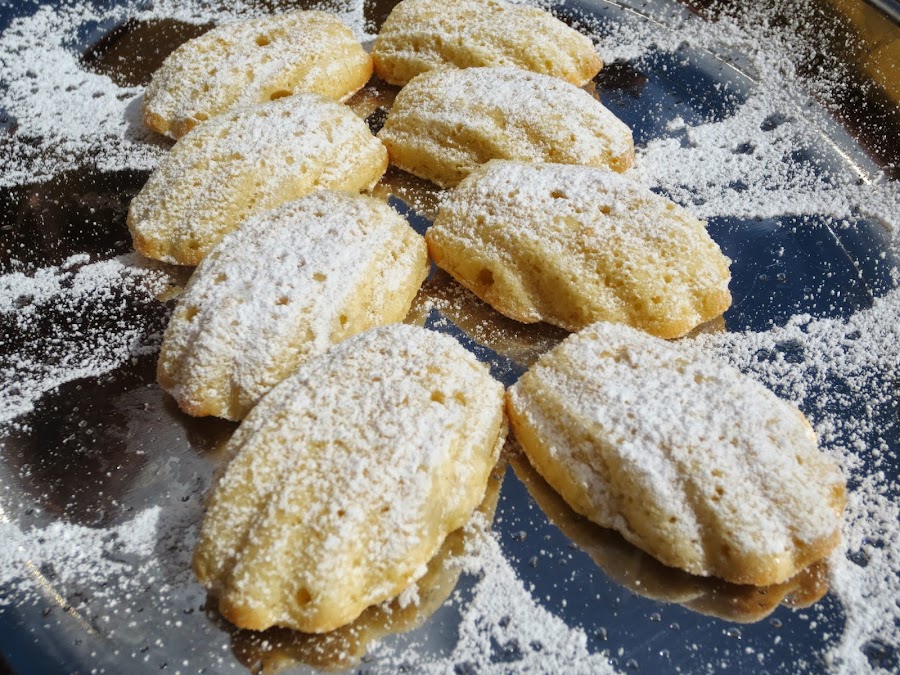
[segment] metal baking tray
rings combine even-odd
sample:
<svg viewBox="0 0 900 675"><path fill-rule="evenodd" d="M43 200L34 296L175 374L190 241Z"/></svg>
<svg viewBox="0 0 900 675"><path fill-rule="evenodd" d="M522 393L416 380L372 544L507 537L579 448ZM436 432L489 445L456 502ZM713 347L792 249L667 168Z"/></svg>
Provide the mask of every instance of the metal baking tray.
<svg viewBox="0 0 900 675"><path fill-rule="evenodd" d="M369 610L355 629L316 638L278 629L261 634L236 630L219 617L200 585L191 580L189 536L202 518L202 495L223 459L219 449L236 426L220 420L187 418L154 383L155 354L138 352L112 373L62 382L40 397L33 410L0 429L0 521L26 532L64 523L108 543L129 530L132 519L154 506L168 518L151 551L142 556L102 546L109 574L62 575L47 558L23 564L20 577L30 576L39 593L17 598L18 581L0 588L0 669L18 673L87 672L225 672L334 669L412 673L450 654L480 579L478 574L436 562L418 610ZM760 590L697 578L663 567L619 537L576 516L513 451L493 481L496 502L486 505L499 548L536 604L583 634L588 652L605 655L614 670L650 672L793 672L841 667L823 659L840 634L845 617L840 601L827 591L827 566L819 565L784 587ZM818 318L851 316L894 288L897 253L882 222L864 216L839 226L827 218L779 216L766 218L711 217L709 231L733 261L733 307L708 330L766 331L804 312ZM100 172L87 161L44 182L1 189L0 272L9 273L13 260L27 274L85 253L94 261L131 254L124 220L128 203L149 175L144 171ZM593 84L606 106L632 127L638 148L657 138L684 138L684 126L725 118L741 106L756 85L740 53L715 53L685 44L674 50L650 49L637 58L609 63ZM407 320L454 335L508 385L565 333L546 326L522 326L497 314L435 270ZM65 359L66 350L91 349L71 336L130 328L147 337L161 332L173 303L124 291L47 309L25 327L3 316L5 359ZM798 142L793 161L815 172L853 169L864 182L880 174L896 181L897 142L886 131L896 116L879 108L883 101L845 94L841 126L813 100L805 110L820 139L812 145ZM86 70L105 74L121 85L143 84L172 48L209 27L170 19L143 21L131 19L111 25L87 21L71 49ZM557 15L608 35L626 20L658 25L707 20L720 6L700 3L573 1L550 5ZM872 373L871 390L849 392L845 415L870 415L872 431L861 442L889 441L891 462L879 468L898 476L896 411L867 411L869 394L890 384L891 369ZM437 190L392 169L378 189L423 232L433 215ZM486 660L495 672L516 672L526 663L540 671L559 662L534 656L555 647L492 639L485 639ZM377 130L394 90L372 84L352 102ZM873 638L862 647L870 667L896 670L899 647ZM393 3L370 2L363 7L368 30L375 31ZM785 343L772 358L803 359L798 346ZM0 8L0 27L33 8ZM448 560L459 554L465 542L457 536L441 552ZM451 665L458 674L479 670L463 660ZM776 116L767 121L775 130L784 120ZM285 7L260 1L263 10Z"/></svg>

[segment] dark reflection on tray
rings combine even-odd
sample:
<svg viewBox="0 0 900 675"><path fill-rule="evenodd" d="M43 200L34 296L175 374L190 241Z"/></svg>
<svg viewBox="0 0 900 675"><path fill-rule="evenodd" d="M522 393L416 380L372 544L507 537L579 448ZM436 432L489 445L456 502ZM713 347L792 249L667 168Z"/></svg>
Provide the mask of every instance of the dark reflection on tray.
<svg viewBox="0 0 900 675"><path fill-rule="evenodd" d="M14 400L22 394L15 378L23 377L27 379L58 368L74 368L95 363L98 352L111 359L117 349L123 358L129 349L137 347L135 336L151 336L161 332L166 325L171 307L161 303L148 292L134 292L141 287L133 278L124 274L110 279L110 285L99 292L78 292L68 296L61 293L37 298L25 291L14 296L14 302L20 311L0 314L0 333L5 353L16 355L15 359L0 359L0 381L6 381L6 395ZM68 267L59 278L60 287L66 288L74 285L80 264ZM122 334L122 326L128 326L131 332Z"/></svg>
<svg viewBox="0 0 900 675"><path fill-rule="evenodd" d="M160 446L176 445L182 432L195 452L212 460L237 425L213 418L196 419L180 413L172 400L155 385L156 354L145 356L104 376L67 382L41 397L32 411L4 430L0 442L4 448L3 462L23 494L29 494L40 507L64 521L95 527L104 527L142 504L132 493L146 482L143 473L156 467L164 453Z"/></svg>
<svg viewBox="0 0 900 675"><path fill-rule="evenodd" d="M654 51L633 62L618 62L606 65L595 78L597 90L604 105L632 128L635 145L641 148L654 139L671 137L670 122L680 117L688 126L727 119L734 114L747 97L751 84L735 71L727 73L730 86L721 87L722 79L713 76L703 54L693 49L679 49L675 54Z"/></svg>
<svg viewBox="0 0 900 675"><path fill-rule="evenodd" d="M628 542L615 531L600 527L575 513L562 498L535 470L524 455L512 453L509 460L517 476L549 520L586 553L614 581L640 596L666 603L676 603L696 612L739 623L757 622L771 614L780 604L795 607L807 607L822 598L828 590L827 569L824 562L815 563L784 583L766 587L732 584L719 579L700 577L664 565Z"/></svg>
<svg viewBox="0 0 900 675"><path fill-rule="evenodd" d="M147 180L149 172L129 170L106 172L85 168L60 174L47 182L14 187L0 188L0 273L19 271L60 263L72 254L86 253L99 258L125 254L131 252L131 239L125 224L128 205Z"/></svg>
<svg viewBox="0 0 900 675"><path fill-rule="evenodd" d="M643 89L649 81L647 76L638 70L631 63L621 61L605 65L594 79L598 92L614 92L614 96L620 93L628 95L635 99L639 98Z"/></svg>
<svg viewBox="0 0 900 675"><path fill-rule="evenodd" d="M36 498L43 508L61 516L63 520L94 526L104 526L115 514L115 505L122 500L130 485L130 480L148 460L146 456L129 448L129 410L116 405L119 398L144 386L154 365L153 359L144 358L134 367L117 370L108 377L68 382L42 397L16 428L3 441L5 447L4 460L19 476L21 489Z"/></svg>
<svg viewBox="0 0 900 675"><path fill-rule="evenodd" d="M415 176L391 165L373 190L373 195L379 197L387 199L401 200L407 211L421 222L411 222L414 229L421 234L425 232L437 215L439 206L439 201L444 191L435 184L429 181Z"/></svg>
<svg viewBox="0 0 900 675"><path fill-rule="evenodd" d="M387 636L412 631L426 622L450 597L457 585L462 569L455 559L464 553L469 538L478 534L481 523L450 532L436 555L428 564L426 574L415 583L418 601L404 606L397 599L369 607L353 622L328 633L309 634L278 627L259 632L238 629L228 623L213 610L212 615L222 628L231 633L232 648L237 659L255 673L274 673L302 664L329 671L342 670L355 667L364 659L372 643ZM482 515L482 523L488 526L494 519L507 461L504 455L490 476L485 496L475 513ZM216 601L210 597L208 605L215 608Z"/></svg>
<svg viewBox="0 0 900 675"><path fill-rule="evenodd" d="M192 417L182 412L178 407L174 399L165 392L161 392L165 399L166 412L173 421L183 427L185 435L190 446L195 453L218 463L224 464L232 458L225 454L225 449L231 436L237 428L239 423L215 417Z"/></svg>
<svg viewBox="0 0 900 675"><path fill-rule="evenodd" d="M501 314L459 284L448 273L438 269L433 276L424 283L413 304L408 320L421 319L424 323L424 317L434 309L480 345L505 356L524 369L530 366L541 355L557 344L569 334L566 330L544 323L523 324Z"/></svg>
<svg viewBox="0 0 900 675"><path fill-rule="evenodd" d="M894 287L892 274L898 264L893 254L879 255L886 250L886 234L879 224L863 220L839 224L821 216L790 216L780 218L745 220L730 218L714 218L709 221L710 234L731 260L733 306L725 314L728 327L732 331L765 330L785 323L796 314L807 313L818 318L845 317L872 306L873 299Z"/></svg>
<svg viewBox="0 0 900 675"><path fill-rule="evenodd" d="M192 24L172 19L158 19L143 21L130 18L106 34L82 54L81 63L90 71L110 77L114 83L121 87L146 86L150 82L152 74L160 67L169 53L188 40L198 37L212 28L212 24ZM138 52L141 58L133 58Z"/></svg>
<svg viewBox="0 0 900 675"><path fill-rule="evenodd" d="M394 6L398 4L400 0L372 0L374 1L364 3L365 30L373 34L377 33L390 13Z"/></svg>

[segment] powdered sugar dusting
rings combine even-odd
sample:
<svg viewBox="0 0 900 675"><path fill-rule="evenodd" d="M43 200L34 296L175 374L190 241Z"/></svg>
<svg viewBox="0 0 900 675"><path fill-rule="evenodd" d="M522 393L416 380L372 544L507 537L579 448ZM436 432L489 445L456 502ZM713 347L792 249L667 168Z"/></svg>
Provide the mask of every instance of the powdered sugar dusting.
<svg viewBox="0 0 900 675"><path fill-rule="evenodd" d="M20 352L14 358L0 363L0 422L7 422L28 411L41 395L68 381L103 374L142 354L155 352L159 348L162 324L160 318L127 316L128 309L157 304L156 297L167 288L169 277L161 270L142 264L136 255L90 263L87 255L74 255L58 267L41 268L32 276L20 273L13 273L0 277L0 315L9 321L2 343L5 350ZM120 312L82 321L67 316L82 317L106 304L114 305Z"/></svg>
<svg viewBox="0 0 900 675"><path fill-rule="evenodd" d="M389 599L425 573L427 563L448 533L461 527L484 496L486 482L502 445L503 388L489 377L485 367L449 337L402 323L362 332L303 364L254 408L228 444L238 452L211 497L194 563L202 583L219 592L223 614L230 611L255 626L284 625L314 632L329 631L354 619L366 606Z"/></svg>
<svg viewBox="0 0 900 675"><path fill-rule="evenodd" d="M845 320L814 320L807 316L798 316L786 326L763 333L729 333L700 336L695 346L731 361L789 399L800 404L812 420L824 450L840 462L852 482L843 527L844 549L852 554L849 560L840 549L831 558L832 587L841 599L848 616L843 638L827 655L831 664L851 672L868 669L865 648L874 638L894 645L898 639L896 619L900 616L900 579L895 572L900 564L900 545L895 534L900 517L896 487L885 472L898 461L896 442L896 417L898 402L893 388L900 377L900 359L897 348L900 332L896 319L900 314L900 292L894 291L875 301L874 306ZM802 352L803 360L784 358L785 345ZM865 392L864 414L860 409L859 395Z"/></svg>
<svg viewBox="0 0 900 675"><path fill-rule="evenodd" d="M235 107L264 102L298 92L315 92L336 100L344 100L365 84L371 72L371 60L347 28L330 13L298 11L223 25L184 45L169 57L155 74L144 95L143 108L148 126L175 138L183 134L196 123Z"/></svg>
<svg viewBox="0 0 900 675"><path fill-rule="evenodd" d="M440 214L426 236L436 263L503 313L523 321L544 321L574 331L598 320L626 323L661 337L677 337L720 315L730 305L728 262L698 219L677 205L649 191L642 184L605 169L567 164L535 164L494 160L476 170L442 202Z"/></svg>
<svg viewBox="0 0 900 675"><path fill-rule="evenodd" d="M394 165L444 186L455 185L479 165L492 158L539 162L544 161L607 167L622 172L633 164L633 149L630 129L582 89L554 77L510 67L476 67L430 71L418 76L401 90L379 136L388 148Z"/></svg>
<svg viewBox="0 0 900 675"><path fill-rule="evenodd" d="M90 163L100 170L154 168L169 143L142 127L140 111L143 87L118 87L108 76L91 73L79 60L78 52L85 47L82 30L88 26L98 38L97 26L112 27L130 18L145 21L160 18L171 18L198 24L230 21L268 14L266 10L249 2L226 3L218 6L202 2L171 2L163 0L146 9L130 2L100 9L87 2L78 2L57 7L39 7L34 14L14 19L0 38L0 69L3 73L4 88L0 92L0 107L14 121L12 139L3 143L0 155L0 185L14 185L37 180L45 180L57 173ZM319 7L337 14L360 40L368 39L361 3L354 0L324 0Z"/></svg>
<svg viewBox="0 0 900 675"><path fill-rule="evenodd" d="M0 585L6 585L18 578L24 578L26 587L30 582L29 570L37 563L57 561L55 580L62 585L80 581L79 577L85 568L90 568L95 579L107 578L130 572L131 564L108 558L114 551L117 556L150 557L153 552L159 523L160 509L153 506L122 525L105 529L94 529L62 522L56 522L44 528L24 532L0 518L0 529L3 533L5 544L0 556ZM0 597L0 607L22 600L21 596ZM137 588L141 582L135 578L133 584Z"/></svg>
<svg viewBox="0 0 900 675"><path fill-rule="evenodd" d="M320 353L341 340L373 326L403 319L426 271L425 243L393 210L380 201L336 191L323 190L251 219L225 238L199 266L174 313L161 351L159 371L162 383L185 409L236 419L242 419L254 403L309 356Z"/></svg>
<svg viewBox="0 0 900 675"><path fill-rule="evenodd" d="M464 609L459 640L450 658L443 662L422 663L423 672L444 673L451 664L463 664L473 672L502 673L509 671L509 664L492 662L490 656L496 645L516 644L523 651L515 666L521 672L615 673L605 657L589 652L585 635L581 629L572 629L546 609L534 603L530 589L526 588L492 536L485 531L468 540L465 554L459 561L468 572L480 575L473 601Z"/></svg>
<svg viewBox="0 0 900 675"><path fill-rule="evenodd" d="M596 522L620 530L624 536L668 564L705 576L712 574L734 582L766 585L786 580L811 561L819 558L833 546L842 499L833 500L834 490L842 491L843 480L832 463L821 459L807 424L791 409L756 382L710 360L685 358L678 348L624 326L596 324L571 337L541 361L509 391L514 427L530 428L538 440L523 446L537 468L546 472L551 455L560 473L547 476L575 508ZM647 507L656 516L647 522ZM598 450L586 452L585 444Z"/></svg>
<svg viewBox="0 0 900 675"><path fill-rule="evenodd" d="M32 489L49 460L67 451L53 446L36 462L18 445L35 421L27 415L77 378L115 372L156 349L168 311L153 296L168 285L166 272L141 266L131 257L102 261L80 255L60 265L0 278L4 349L0 419L5 420L0 486L0 536L11 544L0 552L5 617L25 616L34 630L45 655L67 646L78 663L112 672L133 661L180 672L238 668L237 642L214 614L200 611L205 596L188 569L201 513L198 500L218 459L212 448L212 429L177 416L156 387L141 387L123 399L136 403L121 438L131 453L155 462L137 473L108 447L108 491L133 510L106 527L86 528L44 507L49 495ZM801 73L801 59L823 51L823 40L804 38L804 23L819 10L804 0L786 0L779 20L773 3L741 3L707 21L672 3L591 4L597 16L581 16L542 1L590 36L612 72L625 63L622 100L653 128L637 141L637 177L707 219L810 216L809 222L869 219L888 234L880 254L887 268L897 252L898 189L809 98L829 104L845 89L851 65L824 54L815 73ZM843 544L830 561L832 594L813 609L779 615L802 626L789 650L775 628L728 632L731 649L709 648L722 624L703 624L699 632L660 638L672 653L696 654L695 671L751 662L756 667L856 672L897 669L900 609L897 467L898 292L874 298L870 307L841 318L801 315L772 330L701 335L691 343L697 349L728 361L799 405L814 424L823 450L837 460L850 478ZM273 3L161 0L146 6L95 7L85 0L76 0L51 8L22 7L0 38L0 98L5 136L0 140L0 186L22 185L77 167L153 169L168 143L141 130L138 118L141 91L92 72L77 58L81 50L123 19L173 18L199 25L268 14ZM590 655L606 648L625 665L646 668L659 641L639 664L625 661L642 646L614 640L620 602L590 606L592 619L610 627L607 645L559 608L545 609L535 589L520 580L531 567L516 567L490 534L466 557L469 572L482 575L462 608L457 641L433 656L419 642L387 641L369 653L442 673L469 662L479 671L544 670L603 672L604 658ZM719 54L738 68L706 90L682 92L684 96L724 102L715 115L694 114L672 101L642 112L641 81L655 82L693 57ZM495 347L511 344L513 361L549 347L559 337L552 334L529 343L524 331L478 310L476 321L468 315L471 302L458 293L419 304L460 320L463 329ZM328 0L317 7L336 12L362 41L373 38L375 12L358 0ZM514 664L495 659L498 644L521 647ZM77 612L86 618L75 641L64 623ZM80 479L83 455L75 454L65 469ZM575 577L539 570L564 589ZM797 652L809 640L820 662ZM817 16L824 35L838 30ZM441 329L450 323L441 317L428 325ZM120 483L138 491L117 494ZM544 651L529 646L536 635Z"/></svg>
<svg viewBox="0 0 900 675"><path fill-rule="evenodd" d="M300 93L267 103L247 106L219 115L193 129L175 145L130 204L128 222L136 249L152 258L178 264L197 265L224 234L237 228L243 219L324 187L358 192L373 187L387 166L387 154L381 143L371 135L367 126L347 107L317 94Z"/></svg>

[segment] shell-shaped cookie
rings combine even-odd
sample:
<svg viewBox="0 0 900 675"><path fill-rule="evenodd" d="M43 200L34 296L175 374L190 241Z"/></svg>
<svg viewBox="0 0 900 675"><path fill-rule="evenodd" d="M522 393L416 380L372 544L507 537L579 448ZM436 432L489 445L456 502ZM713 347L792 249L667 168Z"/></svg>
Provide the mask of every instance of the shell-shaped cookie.
<svg viewBox="0 0 900 675"><path fill-rule="evenodd" d="M840 540L840 518L845 502L845 486L839 467L818 449L813 429L798 410L734 368L703 357L684 343L669 343L622 325L598 323L570 337L546 355L508 391L507 409L514 433L534 466L576 511L602 526L617 529L624 537L665 564L699 575L719 577L735 583L761 586L780 583L830 552Z"/></svg>
<svg viewBox="0 0 900 675"><path fill-rule="evenodd" d="M268 103L241 108L209 120L179 140L164 158L129 207L128 222L135 249L147 257L175 264L196 265L224 235L253 213L273 208L323 187L358 192L374 185L387 168L387 154L382 144L373 137L365 123L346 107L315 94L300 94Z"/></svg>
<svg viewBox="0 0 900 675"><path fill-rule="evenodd" d="M584 90L554 77L509 67L503 68L473 68L431 71L415 77L397 96L379 137L387 146L391 163L411 173L446 187L457 184L479 165L493 159L506 159L530 162L552 162L606 167L622 173L634 163L634 150L630 129Z"/></svg>
<svg viewBox="0 0 900 675"><path fill-rule="evenodd" d="M403 320L428 270L424 241L393 208L374 198L333 191L318 191L308 196L252 218L221 241L197 268L170 321L158 361L158 382L175 397L182 409L192 415L211 415L240 420L264 394L291 373L302 360L371 327Z"/></svg>
<svg viewBox="0 0 900 675"><path fill-rule="evenodd" d="M585 84L600 70L603 65L590 40L540 8L512 4L498 0L456 0L450 3L437 0L404 0L395 6L383 25L375 42L372 54L377 76L390 83L403 86L416 75L435 69L449 67L512 66L560 78L578 86Z"/></svg>
<svg viewBox="0 0 900 675"><path fill-rule="evenodd" d="M591 522L573 511L557 492L540 477L524 456L512 456L510 463L519 479L550 522L591 558L608 578L639 596L666 603L677 603L693 611L740 623L758 622L773 612L780 604L793 607L812 605L828 591L827 566L823 560L814 563L784 583L761 587L744 584L733 584L714 577L699 577L665 565L628 542L619 533Z"/></svg>
<svg viewBox="0 0 900 675"><path fill-rule="evenodd" d="M254 408L228 443L237 454L210 498L193 564L199 580L218 595L221 613L238 626L258 630L277 624L307 632L325 632L353 620L367 607L395 596L423 574L447 534L463 525L480 502L505 434L502 386L451 337L404 324L395 324L362 333L305 362Z"/></svg>
<svg viewBox="0 0 900 675"><path fill-rule="evenodd" d="M183 44L169 55L148 86L143 99L144 124L153 130L178 139L199 123L235 107L264 102L301 92L316 93L334 100L344 100L364 85L372 74L373 62L350 30L334 15L318 11L297 11L292 13L257 18L225 24Z"/></svg>
<svg viewBox="0 0 900 675"><path fill-rule="evenodd" d="M628 178L603 169L561 164L528 164L495 160L477 169L445 198L435 222L426 235L432 259L461 283L506 316L528 323L543 321L574 331L600 320L631 325L663 338L677 337L722 314L730 305L728 260L708 234L703 223L676 204Z"/></svg>
<svg viewBox="0 0 900 675"><path fill-rule="evenodd" d="M264 640L255 632L237 632L232 639L232 649L241 663L260 672L274 675L303 664L329 672L347 671L352 668L359 669L362 660L376 642L391 636L409 632L421 626L441 607L454 591L463 570L458 560L493 522L507 464L501 460L494 468L488 481L484 498L466 525L449 534L434 557L428 560L426 573L392 600L370 606L351 622L326 633L301 633L287 628L274 628L266 631ZM417 600L410 603L410 596Z"/></svg>

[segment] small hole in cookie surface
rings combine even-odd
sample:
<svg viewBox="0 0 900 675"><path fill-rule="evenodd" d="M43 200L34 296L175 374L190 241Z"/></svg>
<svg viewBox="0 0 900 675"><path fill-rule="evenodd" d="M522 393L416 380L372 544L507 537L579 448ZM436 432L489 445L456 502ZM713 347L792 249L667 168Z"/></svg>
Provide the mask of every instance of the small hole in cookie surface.
<svg viewBox="0 0 900 675"><path fill-rule="evenodd" d="M281 296L276 300L276 305L280 305L281 306L289 304L290 300L289 297L285 296Z"/></svg>
<svg viewBox="0 0 900 675"><path fill-rule="evenodd" d="M292 92L288 90L278 90L270 94L269 99L273 101L282 98L287 97L292 95Z"/></svg>
<svg viewBox="0 0 900 675"><path fill-rule="evenodd" d="M263 35L258 35L255 40L257 45L262 47L267 45L271 43L270 37Z"/></svg>
<svg viewBox="0 0 900 675"><path fill-rule="evenodd" d="M310 593L306 588L301 588L296 594L296 600L298 605L303 606L309 603L313 599Z"/></svg>
<svg viewBox="0 0 900 675"><path fill-rule="evenodd" d="M187 321L192 321L199 313L199 308L195 306L189 306L185 311L184 316Z"/></svg>
<svg viewBox="0 0 900 675"><path fill-rule="evenodd" d="M445 403L445 396L442 392L438 391L433 391L431 394L431 400L441 404Z"/></svg>
<svg viewBox="0 0 900 675"><path fill-rule="evenodd" d="M480 271L477 278L478 283L483 286L492 286L494 282L493 274L490 270L485 268Z"/></svg>
<svg viewBox="0 0 900 675"><path fill-rule="evenodd" d="M313 279L318 282L324 282L327 278L326 274L316 272L313 276Z"/></svg>

